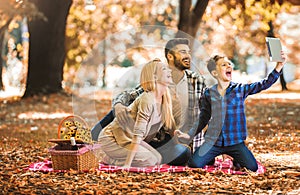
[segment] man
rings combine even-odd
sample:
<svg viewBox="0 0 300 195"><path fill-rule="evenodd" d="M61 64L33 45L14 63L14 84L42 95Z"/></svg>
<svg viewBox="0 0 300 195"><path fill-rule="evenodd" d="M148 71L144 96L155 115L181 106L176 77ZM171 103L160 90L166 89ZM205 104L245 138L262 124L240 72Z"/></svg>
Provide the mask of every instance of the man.
<svg viewBox="0 0 300 195"><path fill-rule="evenodd" d="M189 40L184 38L175 38L168 41L165 47L165 54L169 67L172 71L172 77L175 85L170 87L172 97L173 109L173 113L176 120L177 127L183 132L187 132L192 128L194 121L198 120L199 112L200 112L198 102L205 87L204 77L190 70L191 64L191 53L189 45ZM178 140L172 139L174 132L168 132L161 130L160 134L156 136L158 138L149 143L160 152L163 158L163 163L174 165L185 165L186 162L191 154L191 152L181 145L176 144ZM114 109L92 128L92 134L93 140L97 140L99 134L102 128L103 128L114 119L114 113L120 124L128 124L129 122L126 116L129 111L127 107L130 103L142 93L143 93L143 89L139 86L133 90L123 92L113 99L113 105ZM201 135L197 135L194 139L194 148L201 146Z"/></svg>

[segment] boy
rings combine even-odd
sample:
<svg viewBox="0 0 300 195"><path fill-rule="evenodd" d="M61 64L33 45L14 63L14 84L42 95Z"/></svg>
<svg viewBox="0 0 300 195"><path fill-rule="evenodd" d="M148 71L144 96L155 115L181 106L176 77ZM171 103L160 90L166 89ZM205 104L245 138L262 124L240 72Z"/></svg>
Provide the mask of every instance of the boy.
<svg viewBox="0 0 300 195"><path fill-rule="evenodd" d="M256 160L252 153L247 147L244 142L247 136L246 119L244 108L245 108L244 102L248 95L259 93L259 92L268 88L274 84L282 73L282 67L286 61L286 55L281 51L281 55L284 60L284 62L278 62L275 68L268 76L268 77L258 82L247 84L235 83L231 81L233 68L231 63L226 57L217 55L209 60L207 66L210 73L216 79L218 83L210 88L207 88L200 100L201 102L201 110L199 120L189 132L188 135L180 132L176 131L178 138L190 138L202 131L202 130L208 123L208 128L204 137L205 143L197 149L188 163L190 167L202 168L217 156L224 154L231 156L241 167L244 167L252 171L256 171L258 167Z"/></svg>

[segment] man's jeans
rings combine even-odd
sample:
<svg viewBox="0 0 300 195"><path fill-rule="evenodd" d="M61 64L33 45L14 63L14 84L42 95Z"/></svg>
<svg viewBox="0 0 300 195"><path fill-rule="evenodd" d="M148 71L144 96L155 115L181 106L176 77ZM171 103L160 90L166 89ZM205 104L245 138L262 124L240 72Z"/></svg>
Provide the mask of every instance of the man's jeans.
<svg viewBox="0 0 300 195"><path fill-rule="evenodd" d="M222 147L211 145L205 142L204 143L204 144L197 149L194 153L191 159L188 164L191 167L203 168L206 165L211 161L217 156L224 154L226 154L234 158L235 161L240 164L241 167L244 167L252 171L257 171L258 167L257 162L251 151L247 148L244 142L231 146Z"/></svg>
<svg viewBox="0 0 300 195"><path fill-rule="evenodd" d="M94 141L98 141L98 137L102 129L102 128L106 127L109 123L113 121L115 116L114 115L113 110L112 110L105 116L104 117L104 118L99 121L91 130L92 140Z"/></svg>
<svg viewBox="0 0 300 195"><path fill-rule="evenodd" d="M161 154L162 158L162 164L167 164L177 166L185 166L190 158L191 158L191 150L189 146L187 145L178 143L174 141L169 134L165 134L165 139L159 142L153 141L152 140L149 144L154 148Z"/></svg>

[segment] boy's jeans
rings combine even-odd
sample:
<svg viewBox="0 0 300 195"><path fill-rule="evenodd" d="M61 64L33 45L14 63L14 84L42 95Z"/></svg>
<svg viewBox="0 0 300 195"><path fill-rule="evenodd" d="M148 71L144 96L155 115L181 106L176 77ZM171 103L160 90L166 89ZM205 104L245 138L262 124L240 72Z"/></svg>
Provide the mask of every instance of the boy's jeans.
<svg viewBox="0 0 300 195"><path fill-rule="evenodd" d="M224 154L226 154L234 158L235 161L240 164L241 167L244 167L252 171L257 171L258 167L257 162L255 158L252 153L242 141L242 143L230 146L225 146L223 147L211 145L205 142L204 143L204 144L197 149L194 153L188 164L191 167L203 168L206 165L211 161L217 156Z"/></svg>

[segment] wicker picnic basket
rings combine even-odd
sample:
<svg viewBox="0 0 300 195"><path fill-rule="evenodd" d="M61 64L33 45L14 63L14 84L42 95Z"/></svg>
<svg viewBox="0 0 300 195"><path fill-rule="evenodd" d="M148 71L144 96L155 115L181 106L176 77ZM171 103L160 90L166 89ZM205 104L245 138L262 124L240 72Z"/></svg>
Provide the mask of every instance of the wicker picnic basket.
<svg viewBox="0 0 300 195"><path fill-rule="evenodd" d="M99 144L95 144L91 145L84 144L77 150L67 150L63 149L58 145L53 147L49 149L49 153L51 154L52 166L54 170L69 170L71 169L80 171L87 170L97 167L98 163L98 155L100 148Z"/></svg>
<svg viewBox="0 0 300 195"><path fill-rule="evenodd" d="M97 167L99 159L101 152L100 145L92 142L90 131L86 122L82 118L78 116L73 115L65 118L61 121L58 127L58 139L51 139L47 141L57 144L48 150L51 156L53 170L69 170L71 169L80 171L87 170ZM71 137L74 137L76 142L76 148L72 147L70 140Z"/></svg>

